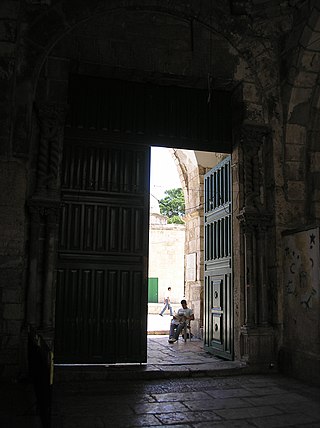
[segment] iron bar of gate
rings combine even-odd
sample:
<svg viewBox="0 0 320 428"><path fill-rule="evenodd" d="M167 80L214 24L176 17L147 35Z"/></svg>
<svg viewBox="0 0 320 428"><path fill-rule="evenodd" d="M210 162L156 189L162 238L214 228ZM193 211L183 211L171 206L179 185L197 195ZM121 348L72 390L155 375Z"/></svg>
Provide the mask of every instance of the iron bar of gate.
<svg viewBox="0 0 320 428"><path fill-rule="evenodd" d="M53 373L53 352L41 335L36 332L32 327L29 327L28 340L28 364L29 374L33 383L37 403L37 407L43 428L51 428L51 411L52 395Z"/></svg>

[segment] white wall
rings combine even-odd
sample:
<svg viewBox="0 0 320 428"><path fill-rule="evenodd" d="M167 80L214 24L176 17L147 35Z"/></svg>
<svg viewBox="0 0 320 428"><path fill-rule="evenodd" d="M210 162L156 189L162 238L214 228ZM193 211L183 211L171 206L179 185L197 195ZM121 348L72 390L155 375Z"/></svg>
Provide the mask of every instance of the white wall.
<svg viewBox="0 0 320 428"><path fill-rule="evenodd" d="M154 219L152 213L150 218L149 239L149 272L148 276L154 278L158 278L158 301L162 303L168 287L172 287L171 294L171 299L173 303L179 303L184 296L184 255L185 229L185 225L163 224L159 224L159 214Z"/></svg>

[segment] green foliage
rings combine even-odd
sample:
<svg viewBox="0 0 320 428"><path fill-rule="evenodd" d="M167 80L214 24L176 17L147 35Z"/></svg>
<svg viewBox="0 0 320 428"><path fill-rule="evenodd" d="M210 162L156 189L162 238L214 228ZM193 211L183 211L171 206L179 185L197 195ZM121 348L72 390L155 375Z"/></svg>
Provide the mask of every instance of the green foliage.
<svg viewBox="0 0 320 428"><path fill-rule="evenodd" d="M182 217L185 213L185 205L184 196L182 188L177 188L175 189L165 190L165 197L159 201L160 213L168 217L168 223L184 224Z"/></svg>
<svg viewBox="0 0 320 428"><path fill-rule="evenodd" d="M180 216L174 215L176 216L174 216L170 218L169 217L167 223L170 224L184 224L184 222Z"/></svg>

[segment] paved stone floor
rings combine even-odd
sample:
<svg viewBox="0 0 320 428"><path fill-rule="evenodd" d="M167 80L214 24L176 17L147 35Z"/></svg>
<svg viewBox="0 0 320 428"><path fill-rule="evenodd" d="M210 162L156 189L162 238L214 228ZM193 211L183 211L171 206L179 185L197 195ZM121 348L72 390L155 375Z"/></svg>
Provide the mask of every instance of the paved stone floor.
<svg viewBox="0 0 320 428"><path fill-rule="evenodd" d="M168 336L148 335L148 363L140 365L125 365L90 367L56 367L53 389L53 398L51 428L93 428L164 427L179 428L242 427L270 428L277 427L320 427L320 388L277 374L273 368L266 369L265 374L252 374L242 363L224 361L206 353L200 340L193 339L186 342L180 339L176 344L168 344ZM13 383L0 384L0 428L49 428L49 424L45 427L41 426L31 385L27 383Z"/></svg>
<svg viewBox="0 0 320 428"><path fill-rule="evenodd" d="M131 365L126 366L72 369L62 369L53 390L53 407L52 428L92 428L167 427L175 428L244 427L268 428L279 427L320 427L320 387L306 385L299 381L281 376L271 370L263 375L247 374L244 366L236 362L227 362L214 357L204 351L202 341L194 339L186 342L180 340L174 344L168 344L168 336L148 335L148 364L139 366Z"/></svg>
<svg viewBox="0 0 320 428"><path fill-rule="evenodd" d="M72 382L56 385L54 395L53 420L53 428L106 428L137 427L206 428L217 427L240 428L304 427L315 428L320 426L320 389L305 385L300 382L277 375L245 375L241 376L161 379L153 380L118 380L82 382Z"/></svg>
<svg viewBox="0 0 320 428"><path fill-rule="evenodd" d="M202 341L194 338L190 341L184 342L181 337L175 344L168 344L168 335L148 335L148 356L146 364L125 364L90 366L60 366L55 368L55 378L57 382L64 381L72 381L79 378L88 380L130 378L148 379L196 376L211 374L224 374L229 373L238 374L247 371L247 367L242 363L235 361L225 361L215 357L208 353L204 350Z"/></svg>

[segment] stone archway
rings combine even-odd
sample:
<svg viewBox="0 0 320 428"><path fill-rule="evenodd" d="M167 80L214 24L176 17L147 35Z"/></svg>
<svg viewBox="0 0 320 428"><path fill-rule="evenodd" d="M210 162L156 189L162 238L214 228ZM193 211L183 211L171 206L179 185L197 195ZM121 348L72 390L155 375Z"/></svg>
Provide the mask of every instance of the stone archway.
<svg viewBox="0 0 320 428"><path fill-rule="evenodd" d="M38 109L48 112L44 122L43 129L40 128L40 135L44 135L43 142L46 143L46 133L51 131L59 133L60 128L55 128L50 125L51 116L55 116L57 110L61 111L58 104L65 105L67 92L68 80L67 76L69 72L94 72L100 74L115 74L128 77L132 72L136 78L141 79L141 70L135 70L129 69L127 64L125 64L125 70L114 64L108 65L99 63L94 65L87 60L80 61L72 56L72 47L68 46L67 41L72 45L72 32L68 28L68 37L63 39L58 43L58 38L64 34L64 29L61 29L59 36L55 36L56 43L52 43L53 37L46 49L50 46L50 51L43 49L43 56L37 72L33 76L39 76L35 99L38 105L46 104L48 100L56 102L51 109ZM250 72L247 61L235 59L240 51L245 50L245 40L242 41L243 45L239 44L240 48L237 51L220 36L216 36L216 43L218 47L221 42L221 49L233 58L228 71L231 79L239 80L245 79L243 86L244 98L247 103L247 108L245 111L246 119L253 121L262 127L266 119L264 113L262 92L255 80L254 73ZM252 160L254 153L249 153L249 160L246 158L247 154L243 152L243 141L245 145L256 138L259 144L263 144L265 132L257 133L253 131L237 133L239 129L235 133L234 145L236 149L233 154L236 163L239 167L238 172L243 174L242 168L245 170L247 166ZM188 24L194 20L194 12L189 11L187 15L182 13L183 18L179 15L181 12L179 6L175 6L171 12L158 7L144 8L137 3L133 9L129 8L123 8L127 11L141 12L164 15L168 14L170 19L179 17L178 21L187 19ZM243 325L245 318L242 296L243 277L240 274L237 280L236 290L237 309L236 311L237 337L240 337L240 326ZM216 33L218 28L221 34L225 33L220 27L219 22L210 23L207 16L202 18L198 16L196 21L199 25L198 29L201 34L200 27L205 29L206 33L205 38L210 34L209 28L215 27L213 31ZM239 259L235 268L241 270L242 263L239 258L242 256L241 241L242 232L237 224L235 228L237 235L238 233L236 254ZM163 67L169 67L165 62L165 59L171 55L164 54L164 62L161 65L160 70L156 67L151 74L153 79L160 81L168 76L163 77ZM44 166L43 171L50 163L51 158L46 159L42 155L38 156L37 147L38 140L35 138L34 150L35 156L39 158L38 171L42 171L40 165ZM204 80L203 75L198 82L193 76L192 72L187 77L187 84L192 86L203 85ZM238 189L235 193L242 193L244 188L241 178L236 177L234 181ZM41 201L41 208L46 214L48 201L50 195L46 194ZM258 49L255 55L266 55L270 60L270 56L267 50L262 51ZM80 47L90 55L90 49L82 42ZM185 77L179 79L171 76L172 80L181 84ZM46 294L48 299L45 306L50 308L50 293ZM216 85L224 85L223 79L217 79ZM246 191L251 194L253 190L251 185L246 187ZM237 355L239 358L243 352L237 346ZM39 199L37 194L33 199L32 205L34 201L39 204ZM48 152L40 146L39 154ZM199 285L195 283L195 295L199 290ZM56 144L50 145L57 148L61 142L59 139ZM53 159L57 154L55 148L52 152ZM245 197L241 197L242 203L245 204ZM207 56L206 52L202 54L204 60ZM53 175L55 181L59 176ZM59 201L52 200L53 205ZM48 251L52 254L52 246ZM53 174L57 173L57 169L54 169ZM41 70L41 63L45 66ZM37 211L39 205L35 205ZM240 211L240 205L236 208ZM235 218L235 224L239 221ZM259 46L258 41L255 46ZM247 172L250 176L251 171ZM193 64L192 60L188 61ZM64 47L65 50L61 52Z"/></svg>

